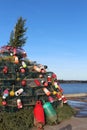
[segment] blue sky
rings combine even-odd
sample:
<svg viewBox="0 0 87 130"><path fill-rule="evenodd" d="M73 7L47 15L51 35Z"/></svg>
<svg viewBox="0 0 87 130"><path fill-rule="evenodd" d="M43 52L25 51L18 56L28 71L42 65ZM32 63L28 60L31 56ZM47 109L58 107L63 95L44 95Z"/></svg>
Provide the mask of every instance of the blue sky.
<svg viewBox="0 0 87 130"><path fill-rule="evenodd" d="M48 71L52 71L56 73L58 77L58 79L71 80L87 80L87 0L0 0L0 46L6 45L9 40L10 34L12 30L13 30L18 18L21 16L25 19L26 19L26 27L28 27L27 34L26 32L27 39L26 46L25 44L24 48L27 53L29 59L45 65L48 65Z"/></svg>

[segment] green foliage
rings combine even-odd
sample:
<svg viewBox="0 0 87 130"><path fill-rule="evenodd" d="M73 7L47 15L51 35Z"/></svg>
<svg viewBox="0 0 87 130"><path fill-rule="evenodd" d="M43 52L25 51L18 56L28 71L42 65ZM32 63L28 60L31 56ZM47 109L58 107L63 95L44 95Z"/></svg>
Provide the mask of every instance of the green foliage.
<svg viewBox="0 0 87 130"><path fill-rule="evenodd" d="M10 38L9 45L14 46L14 32L12 31L10 35Z"/></svg>
<svg viewBox="0 0 87 130"><path fill-rule="evenodd" d="M58 122L60 122L64 120L69 118L75 114L75 110L72 108L67 104L67 103L62 106L64 107L58 106L57 106L56 110L58 117Z"/></svg>
<svg viewBox="0 0 87 130"><path fill-rule="evenodd" d="M26 44L26 39L28 38L24 37L25 35L26 30L27 32L27 28L25 28L25 24L26 20L21 17L20 17L17 22L15 26L14 31L12 31L10 35L10 39L8 45L10 45L14 47L20 47L24 46L25 42Z"/></svg>
<svg viewBox="0 0 87 130"><path fill-rule="evenodd" d="M0 130L26 130L33 126L33 115L32 111L33 113L33 108L29 108L27 109L23 109L19 111L18 111L15 113L1 112L0 115Z"/></svg>
<svg viewBox="0 0 87 130"><path fill-rule="evenodd" d="M28 107L30 108L26 108L19 110L21 111L13 112L9 112L11 113L5 112L1 112L0 115L0 130L14 130L12 129L17 130L28 130L28 129L33 127L34 122L33 107ZM72 109L68 104L64 104L63 107L61 107L58 105L56 109L57 117L58 117L57 121L53 123L51 122L46 118L46 124L52 125L57 124L61 122L66 119L68 119L75 114L75 110Z"/></svg>

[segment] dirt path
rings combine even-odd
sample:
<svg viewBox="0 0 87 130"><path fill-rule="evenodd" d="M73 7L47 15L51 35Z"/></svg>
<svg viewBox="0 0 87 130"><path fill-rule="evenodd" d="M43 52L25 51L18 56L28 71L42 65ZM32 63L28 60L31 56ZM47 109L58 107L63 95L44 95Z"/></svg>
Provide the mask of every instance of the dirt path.
<svg viewBox="0 0 87 130"><path fill-rule="evenodd" d="M44 126L44 130L87 130L87 118L81 118L73 117L68 120L66 120L57 125L53 125L53 126L46 125ZM37 130L35 126L32 130Z"/></svg>

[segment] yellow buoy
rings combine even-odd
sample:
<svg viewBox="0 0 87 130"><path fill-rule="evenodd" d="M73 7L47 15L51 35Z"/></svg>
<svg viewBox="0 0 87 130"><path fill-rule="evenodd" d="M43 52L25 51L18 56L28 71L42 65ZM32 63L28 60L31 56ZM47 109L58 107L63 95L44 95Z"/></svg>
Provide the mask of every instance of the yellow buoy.
<svg viewBox="0 0 87 130"><path fill-rule="evenodd" d="M9 96L14 96L15 94L15 93L12 89L9 94L11 95Z"/></svg>
<svg viewBox="0 0 87 130"><path fill-rule="evenodd" d="M53 95L56 95L58 93L55 91L53 91Z"/></svg>
<svg viewBox="0 0 87 130"><path fill-rule="evenodd" d="M20 78L18 76L16 80L19 81L20 81Z"/></svg>

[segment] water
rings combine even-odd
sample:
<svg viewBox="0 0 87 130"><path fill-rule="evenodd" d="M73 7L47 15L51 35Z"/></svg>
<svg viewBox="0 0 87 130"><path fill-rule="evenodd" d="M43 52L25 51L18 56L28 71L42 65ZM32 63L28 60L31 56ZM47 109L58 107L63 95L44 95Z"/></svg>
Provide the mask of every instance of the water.
<svg viewBox="0 0 87 130"><path fill-rule="evenodd" d="M72 100L68 100L68 104L73 108L79 109L78 110L78 111L75 116L78 117L87 117L87 102L84 102L84 100L80 102L81 101L78 101L74 100L76 101ZM85 98L84 97L84 99L85 99Z"/></svg>
<svg viewBox="0 0 87 130"><path fill-rule="evenodd" d="M87 93L87 83L63 83L61 84L60 85L63 90L64 90L64 94L68 94L83 93ZM80 100L76 99L78 100L74 99L76 100L68 100L68 103L71 107L79 109L79 110L75 116L78 117L87 117L87 97L80 97Z"/></svg>
<svg viewBox="0 0 87 130"><path fill-rule="evenodd" d="M60 85L63 90L64 90L64 94L69 94L82 93L87 93L87 83L61 83Z"/></svg>

